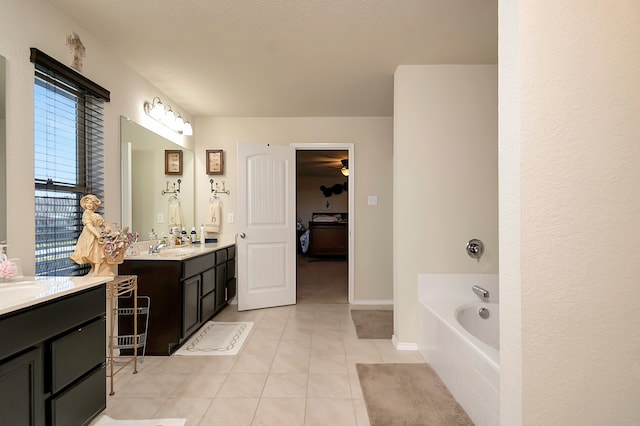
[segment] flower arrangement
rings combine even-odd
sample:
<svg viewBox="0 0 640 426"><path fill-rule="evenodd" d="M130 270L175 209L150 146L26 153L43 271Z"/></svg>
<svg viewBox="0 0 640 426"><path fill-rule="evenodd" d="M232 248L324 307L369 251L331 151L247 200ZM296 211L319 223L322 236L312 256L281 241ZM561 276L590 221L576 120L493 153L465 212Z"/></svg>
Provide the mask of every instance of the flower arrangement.
<svg viewBox="0 0 640 426"><path fill-rule="evenodd" d="M18 270L17 264L10 260L2 260L0 263L0 279L5 280L9 279L13 277L17 274Z"/></svg>
<svg viewBox="0 0 640 426"><path fill-rule="evenodd" d="M108 231L101 227L101 236L99 240L102 245L107 258L107 263L122 263L127 248L132 244L138 241L139 235L140 234L128 232L128 228L125 227L123 231L118 229Z"/></svg>

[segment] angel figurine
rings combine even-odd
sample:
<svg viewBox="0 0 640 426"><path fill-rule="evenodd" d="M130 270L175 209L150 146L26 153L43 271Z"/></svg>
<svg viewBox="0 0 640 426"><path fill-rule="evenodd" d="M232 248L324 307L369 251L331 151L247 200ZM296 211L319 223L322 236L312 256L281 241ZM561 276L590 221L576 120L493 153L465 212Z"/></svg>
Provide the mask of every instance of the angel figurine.
<svg viewBox="0 0 640 426"><path fill-rule="evenodd" d="M84 227L79 237L74 251L70 259L79 264L85 264L89 263L93 266L87 276L114 276L115 274L112 269L112 264L108 262L107 255L103 246L102 233L105 232L111 233L111 229L108 223L95 210L101 205L101 201L94 194L87 194L80 200L80 204L84 211L82 217L82 222Z"/></svg>

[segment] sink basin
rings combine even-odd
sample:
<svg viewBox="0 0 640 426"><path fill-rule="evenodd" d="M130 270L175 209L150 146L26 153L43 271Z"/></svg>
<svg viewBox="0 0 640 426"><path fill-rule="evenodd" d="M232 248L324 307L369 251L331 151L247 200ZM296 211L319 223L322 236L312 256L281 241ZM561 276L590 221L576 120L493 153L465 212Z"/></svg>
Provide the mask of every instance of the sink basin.
<svg viewBox="0 0 640 426"><path fill-rule="evenodd" d="M191 255L199 250L199 248L191 247L163 249L159 252L159 256L164 257L182 257L186 256Z"/></svg>
<svg viewBox="0 0 640 426"><path fill-rule="evenodd" d="M8 306L23 301L27 301L33 299L38 295L42 294L50 289L49 285L32 281L25 281L23 282L18 282L0 283L0 304Z"/></svg>

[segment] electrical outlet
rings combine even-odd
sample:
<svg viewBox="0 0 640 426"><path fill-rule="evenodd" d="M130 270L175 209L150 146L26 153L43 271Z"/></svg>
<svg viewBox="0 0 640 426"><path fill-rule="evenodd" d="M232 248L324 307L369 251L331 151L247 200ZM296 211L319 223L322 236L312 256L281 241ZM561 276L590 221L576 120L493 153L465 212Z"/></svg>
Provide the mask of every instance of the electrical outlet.
<svg viewBox="0 0 640 426"><path fill-rule="evenodd" d="M378 202L377 195L369 195L368 198L368 205L373 206L377 205Z"/></svg>
<svg viewBox="0 0 640 426"><path fill-rule="evenodd" d="M157 216L157 222L158 224L162 224L164 221L164 217L163 213L158 213Z"/></svg>
<svg viewBox="0 0 640 426"><path fill-rule="evenodd" d="M235 220L234 213L228 213L228 217L227 219L228 223L233 224Z"/></svg>

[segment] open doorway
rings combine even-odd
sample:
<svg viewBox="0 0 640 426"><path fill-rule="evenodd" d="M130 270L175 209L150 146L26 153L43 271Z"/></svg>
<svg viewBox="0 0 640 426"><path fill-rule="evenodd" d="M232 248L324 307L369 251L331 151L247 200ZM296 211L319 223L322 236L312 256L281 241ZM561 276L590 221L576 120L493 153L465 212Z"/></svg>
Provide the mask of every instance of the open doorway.
<svg viewBox="0 0 640 426"><path fill-rule="evenodd" d="M350 302L350 266L349 239L352 217L350 210L351 204L349 171L349 145L333 144L319 148L317 144L310 144L296 149L296 188L297 242L296 283L297 303L345 304Z"/></svg>

